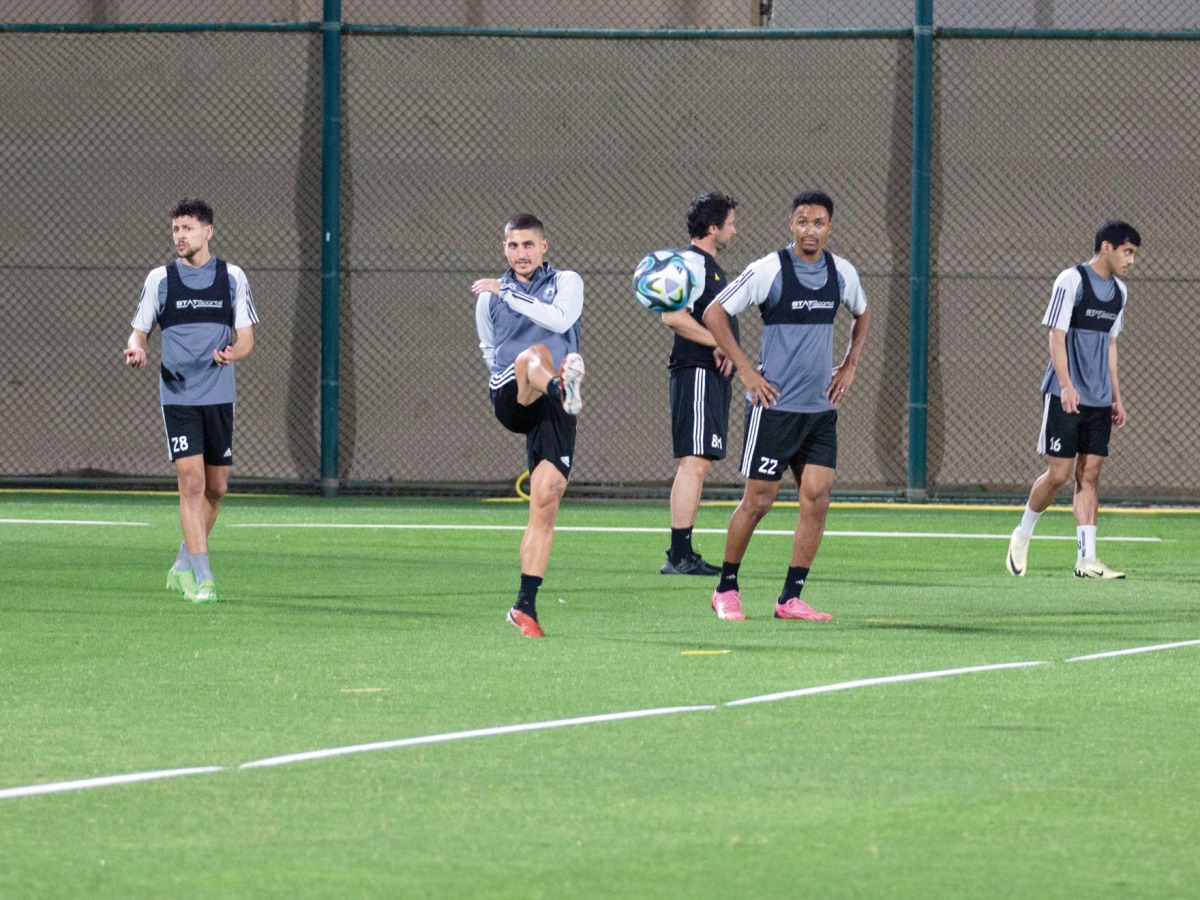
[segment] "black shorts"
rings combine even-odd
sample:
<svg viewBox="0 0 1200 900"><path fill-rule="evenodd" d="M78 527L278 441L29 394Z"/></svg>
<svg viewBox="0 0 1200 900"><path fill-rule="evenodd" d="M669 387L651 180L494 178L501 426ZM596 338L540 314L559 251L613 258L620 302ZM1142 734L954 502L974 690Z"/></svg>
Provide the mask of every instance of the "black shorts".
<svg viewBox="0 0 1200 900"><path fill-rule="evenodd" d="M548 460L569 480L574 458L577 418L567 413L559 402L542 395L532 404L524 407L517 402L517 384L514 380L491 392L491 399L496 418L510 431L526 435L527 467L531 475L539 461Z"/></svg>
<svg viewBox="0 0 1200 900"><path fill-rule="evenodd" d="M814 413L803 413L780 411L753 405L746 401L746 422L741 474L752 480L779 481L787 468L799 469L808 463L835 469L837 457L836 410Z"/></svg>
<svg viewBox="0 0 1200 900"><path fill-rule="evenodd" d="M695 456L716 460L725 458L731 394L731 380L715 370L701 367L679 368L671 371L669 388L672 417L673 450L675 458Z"/></svg>
<svg viewBox="0 0 1200 900"><path fill-rule="evenodd" d="M169 460L173 462L182 458L203 454L205 464L215 466L228 466L232 464L232 442L234 411L234 403L198 406L167 405L162 407L164 424L168 443Z"/></svg>
<svg viewBox="0 0 1200 900"><path fill-rule="evenodd" d="M1037 446L1037 453L1058 458L1074 458L1081 453L1103 457L1107 457L1112 425L1112 406L1079 406L1079 412L1068 414L1063 409L1060 397L1047 392L1044 396L1042 425Z"/></svg>

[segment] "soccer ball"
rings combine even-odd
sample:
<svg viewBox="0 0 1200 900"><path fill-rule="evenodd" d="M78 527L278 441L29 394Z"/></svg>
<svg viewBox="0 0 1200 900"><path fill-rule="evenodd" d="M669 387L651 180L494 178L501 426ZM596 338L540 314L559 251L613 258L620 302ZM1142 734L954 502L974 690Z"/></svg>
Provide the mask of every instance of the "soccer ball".
<svg viewBox="0 0 1200 900"><path fill-rule="evenodd" d="M633 274L632 285L636 299L645 307L653 312L662 313L676 311L687 307L702 295L704 288L703 260L697 255L669 249L651 252L639 263Z"/></svg>

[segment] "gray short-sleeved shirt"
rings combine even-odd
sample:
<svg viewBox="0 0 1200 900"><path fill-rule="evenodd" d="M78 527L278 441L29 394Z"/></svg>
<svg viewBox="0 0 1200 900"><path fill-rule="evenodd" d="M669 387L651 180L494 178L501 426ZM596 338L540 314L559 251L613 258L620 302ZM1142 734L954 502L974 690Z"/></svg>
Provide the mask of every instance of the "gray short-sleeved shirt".
<svg viewBox="0 0 1200 900"><path fill-rule="evenodd" d="M831 320L826 324L764 324L759 367L768 381L781 389L778 400L772 410L807 413L824 412L835 408L825 395L832 374L834 328ZM753 305L768 308L780 303L783 289L780 253L774 252L751 263L716 299L732 317ZM839 303L857 317L866 312L867 302L856 268L842 257L825 251L833 259L838 279L837 294ZM810 290L821 289L829 278L824 254L816 263L805 262L789 246L786 252L800 285Z"/></svg>
<svg viewBox="0 0 1200 900"><path fill-rule="evenodd" d="M234 330L259 322L247 277L241 267L226 262L234 315L233 329L223 324L208 322L178 324L162 331L162 365L168 370L187 374L183 380L167 382L160 376L160 400L163 405L207 405L236 402L234 364L222 367L214 365L212 351L231 344ZM202 266L193 267L176 260L151 270L145 280L138 306L131 323L135 330L148 334L152 332L165 306L168 289L167 265L175 266L184 284L191 289L203 289L212 285L216 277L217 258L213 257Z"/></svg>
<svg viewBox="0 0 1200 900"><path fill-rule="evenodd" d="M1069 374L1083 406L1109 407L1113 402L1109 358L1110 341L1122 331L1124 310L1127 300L1127 288L1118 278L1103 279L1088 264L1064 270L1056 279L1042 325L1065 332ZM1041 392L1061 397L1061 386L1051 361L1042 379ZM1084 290L1083 274L1087 274L1089 291Z"/></svg>

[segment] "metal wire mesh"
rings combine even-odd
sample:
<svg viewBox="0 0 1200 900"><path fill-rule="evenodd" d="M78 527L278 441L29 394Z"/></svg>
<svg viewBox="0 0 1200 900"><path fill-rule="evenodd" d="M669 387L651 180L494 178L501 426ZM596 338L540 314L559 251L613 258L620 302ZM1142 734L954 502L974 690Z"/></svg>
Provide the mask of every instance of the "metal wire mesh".
<svg viewBox="0 0 1200 900"><path fill-rule="evenodd" d="M1143 247L1128 280L1131 299L1119 344L1121 379L1131 424L1115 437L1104 483L1134 494L1185 493L1196 489L1200 424L1190 412L1180 417L1162 389L1190 398L1200 389L1192 351L1200 334L1200 316L1188 301L1197 279L1190 224L1200 193L1194 174L1200 122L1196 90L1200 71L1200 41L1028 41L946 40L937 44L933 231L934 241L930 373L930 480L942 489L982 485L1008 490L1037 475L1040 465L1034 450L1041 415L1040 378L1048 359L1045 329L1040 325L1057 272L1091 258L1095 231L1106 218L1125 218L1141 231Z"/></svg>
<svg viewBox="0 0 1200 900"><path fill-rule="evenodd" d="M1111 0L1000 0L994 3L987 0L934 0L935 24L939 27L1045 29L1111 29L1124 31L1147 30L1183 30L1200 28L1200 8L1187 0L1156 0L1135 4Z"/></svg>
<svg viewBox="0 0 1200 900"><path fill-rule="evenodd" d="M831 247L857 264L873 309L873 332L842 424L839 488L902 490L906 481L912 40L897 36L792 38L780 27L891 28L911 24L911 2L809 5L805 21L785 22L779 0L761 9L768 39L349 33L343 40L341 477L360 486L510 482L522 466L521 442L492 420L473 326L471 280L501 271L500 226L512 211L533 210L548 223L551 262L581 272L588 288L582 345L590 367L575 483L600 489L665 484L672 476L666 366L671 334L629 297L629 271L646 250L685 243L683 213L691 195L717 189L739 198L739 237L720 259L730 273L787 242L787 200L799 187L822 186L838 202ZM168 475L153 375L125 370L118 355L145 271L170 257L166 211L183 194L205 195L217 208L216 252L248 269L262 320L256 354L240 367L236 475L315 484L319 471L321 38L314 29L293 32L0 34L7 86L0 96L0 163L8 175L0 217L0 299L5 315L0 475ZM1038 379L1047 359L1041 317L1055 273L1089 257L1094 229L1110 215L1130 219L1146 241L1134 274L1120 363L1132 425L1116 438L1105 490L1139 496L1195 494L1199 427L1188 409L1181 417L1160 386L1189 397L1200 387L1191 358L1200 322L1187 299L1197 279L1189 225L1200 189L1194 177L1200 40L946 39L936 40L928 472L930 492L1023 491L1037 471ZM1192 6L1145 4L1117 20L1116 4L944 2L936 4L939 26L1189 28L1198 25ZM213 3L129 2L0 3L0 20L77 21L314 20L320 3ZM553 4L556 9L604 9L603 18L537 20L538 27L725 26L713 10L748 10L748 3ZM418 24L520 25L536 4L346 4L347 21L369 22L390 13ZM735 399L727 461L714 467L709 484L736 486L742 415ZM742 317L746 344L757 347L756 315ZM693 19L662 19L688 6Z"/></svg>
<svg viewBox="0 0 1200 900"><path fill-rule="evenodd" d="M1112 0L949 0L933 0L934 25L943 28L1051 29L1184 30L1200 28L1200 7L1188 0L1157 0L1136 4ZM882 29L911 27L914 20L914 0L771 0L763 5L762 24L775 27L800 29L823 28Z"/></svg>
<svg viewBox="0 0 1200 900"><path fill-rule="evenodd" d="M239 371L238 468L240 474L291 479L312 474L318 465L316 432L319 352L320 106L319 37L305 34L0 34L7 82L2 103L3 134L0 151L8 187L0 213L0 300L4 308L4 427L0 429L0 465L5 474L167 473L156 387L157 357L146 371L127 370L119 357L146 271L172 257L169 210L182 195L208 197L217 212L213 251L247 268L263 319L263 340Z"/></svg>
<svg viewBox="0 0 1200 900"><path fill-rule="evenodd" d="M346 256L351 266L345 286L354 334L346 344L359 413L347 445L352 477L463 481L512 477L523 455L497 451L497 442L519 444L490 419L485 370L476 348L470 282L502 271L501 225L512 212L532 209L548 224L552 263L581 272L587 287L582 346L589 365L587 412L581 420L576 478L582 482L625 483L666 480L672 472L667 396L668 331L632 300L628 281L635 263L650 249L687 243L683 220L688 198L710 188L738 197L740 234L724 262L731 272L786 243L788 202L798 188L818 182L838 199L836 247L862 269L866 288L882 315L906 291L905 238L892 225L902 214L908 191L910 58L900 41L814 41L799 55L791 42L576 40L464 37L441 40L356 35L347 44ZM880 447L866 417L882 405L893 429L899 429L905 385L883 375L883 338L862 366L860 417L847 413L846 474L858 484L893 483L904 471L896 440ZM823 98L820 120L808 121L786 97L797 78ZM715 483L737 483L736 464L715 467ZM741 447L740 409L736 415L731 460ZM850 108L864 114L873 128L836 113ZM418 378L437 372L435 393L420 388ZM694 79L696 72L728 73L728 77ZM377 401L387 415L362 414ZM363 391L388 393L364 403ZM858 76L842 78L842 64ZM872 397L886 387L887 401Z"/></svg>
<svg viewBox="0 0 1200 900"><path fill-rule="evenodd" d="M914 0L607 0L407 0L347 0L342 4L344 21L352 24L529 28L683 28L892 29L912 26ZM935 25L950 28L1171 30L1200 29L1200 7L1190 0L1151 0L1133 5L1123 0L933 0ZM0 22L79 23L244 22L311 22L322 18L322 0L213 0L200 4L183 0L0 0Z"/></svg>
<svg viewBox="0 0 1200 900"><path fill-rule="evenodd" d="M526 28L754 28L765 22L759 0L616 0L602 3L586 0L413 0L401 4L390 0L350 0L342 4L344 21L352 24ZM246 22L300 22L320 20L323 6L321 0L213 0L200 4L179 0L0 0L0 22L81 23Z"/></svg>

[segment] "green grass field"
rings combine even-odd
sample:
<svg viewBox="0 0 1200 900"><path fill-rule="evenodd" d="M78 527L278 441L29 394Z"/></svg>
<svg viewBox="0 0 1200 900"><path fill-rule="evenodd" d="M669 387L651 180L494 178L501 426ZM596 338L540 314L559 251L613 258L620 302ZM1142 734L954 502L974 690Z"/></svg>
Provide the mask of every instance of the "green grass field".
<svg viewBox="0 0 1200 900"><path fill-rule="evenodd" d="M1023 580L1003 573L1006 538L900 537L892 533L1008 535L1016 511L834 508L830 516L827 535L804 597L836 617L834 623L781 622L770 617L791 546L795 506L778 508L765 519L741 569L745 623L718 622L708 607L712 581L658 575L666 540L666 504L590 504L568 498L559 519L560 530L539 605L547 640L523 639L503 621L516 589L522 505L465 501L229 497L211 542L221 604L196 607L162 589L179 538L174 496L0 492L0 897L136 897L1111 898L1195 896L1200 877L1200 644L1070 662L1078 656L1200 640L1200 514L1103 513L1099 535L1159 540L1100 544L1101 557L1130 578L1105 584L1072 578L1074 522L1066 510L1043 517ZM29 796L18 789L110 776L212 767L204 773ZM298 753L441 735L442 739L264 767L243 764ZM1013 663L1033 665L855 686L849 682ZM736 706L733 701L828 685L846 688ZM723 530L729 508L704 507L697 528ZM723 535L698 533L695 544L708 558L720 559ZM299 524L453 526L435 529L291 527ZM561 720L639 711L659 714L571 724ZM50 524L45 520L146 523L142 525Z"/></svg>

